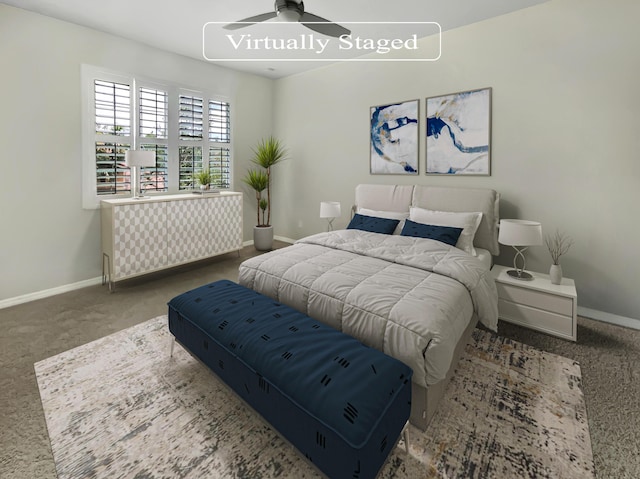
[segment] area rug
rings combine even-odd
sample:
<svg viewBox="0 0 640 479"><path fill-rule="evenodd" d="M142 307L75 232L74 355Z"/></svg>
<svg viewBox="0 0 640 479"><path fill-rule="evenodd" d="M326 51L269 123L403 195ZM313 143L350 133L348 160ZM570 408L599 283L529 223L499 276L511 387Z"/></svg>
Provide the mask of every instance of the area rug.
<svg viewBox="0 0 640 479"><path fill-rule="evenodd" d="M315 478L323 476L206 368L178 345L172 358L169 354L170 340L166 316L162 316L34 364L59 479L102 478L254 478ZM411 427L409 455L399 443L380 472L379 478L594 478L593 460L579 365L570 359L550 354L481 330L476 330L427 432Z"/></svg>

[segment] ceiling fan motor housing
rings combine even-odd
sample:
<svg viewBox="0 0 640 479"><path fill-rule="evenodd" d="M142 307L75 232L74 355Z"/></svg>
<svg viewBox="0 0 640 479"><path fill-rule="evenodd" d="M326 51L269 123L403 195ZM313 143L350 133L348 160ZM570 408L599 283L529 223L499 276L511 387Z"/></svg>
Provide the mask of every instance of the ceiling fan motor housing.
<svg viewBox="0 0 640 479"><path fill-rule="evenodd" d="M274 6L276 12L278 17L286 21L298 21L304 13L304 5L302 1L298 2L294 0L276 0Z"/></svg>

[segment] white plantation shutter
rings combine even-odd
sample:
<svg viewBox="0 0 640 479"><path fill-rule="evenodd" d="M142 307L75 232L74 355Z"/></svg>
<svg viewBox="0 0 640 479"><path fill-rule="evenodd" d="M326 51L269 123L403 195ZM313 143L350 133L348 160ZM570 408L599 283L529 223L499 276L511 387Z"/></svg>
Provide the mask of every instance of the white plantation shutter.
<svg viewBox="0 0 640 479"><path fill-rule="evenodd" d="M211 100L209 102L209 129L208 134L210 142L209 153L209 167L214 176L214 186L218 188L230 188L231 181L230 174L231 167L230 138L231 123L230 116L230 107L229 103Z"/></svg>
<svg viewBox="0 0 640 479"><path fill-rule="evenodd" d="M179 98L179 136L180 140L201 140L203 137L203 99L194 96L180 95Z"/></svg>
<svg viewBox="0 0 640 479"><path fill-rule="evenodd" d="M198 172L208 168L213 177L212 187L217 188L229 188L231 183L230 114L230 107L229 103L212 100L206 101L202 97L187 95L180 95L179 102L179 136L181 144L179 151L179 186L181 190L192 189L197 186L193 176ZM205 126L203 107L207 104L207 122ZM202 132L206 125L206 136Z"/></svg>
<svg viewBox="0 0 640 479"><path fill-rule="evenodd" d="M124 162L125 151L130 149L129 143L105 142L95 142L96 177L97 189L97 194L100 195L124 193L130 191L130 175L129 168L125 167Z"/></svg>
<svg viewBox="0 0 640 479"><path fill-rule="evenodd" d="M156 155L156 167L143 167L141 173L141 189L146 193L168 191L168 160L169 138L168 134L169 104L169 97L168 92L143 86L138 89L138 141L139 149L147 151L154 151Z"/></svg>
<svg viewBox="0 0 640 479"><path fill-rule="evenodd" d="M193 177L196 172L203 169L202 158L202 146L179 146L179 190L194 189L196 185Z"/></svg>
<svg viewBox="0 0 640 479"><path fill-rule="evenodd" d="M142 138L147 138L168 139L168 93L164 91L142 87L139 90L139 136Z"/></svg>
<svg viewBox="0 0 640 479"><path fill-rule="evenodd" d="M96 179L96 194L101 195L111 195L130 191L130 178L129 169L124 166L124 153L130 148L131 136L131 85L107 81L95 80L93 85L94 89L95 109L94 151Z"/></svg>
<svg viewBox="0 0 640 479"><path fill-rule="evenodd" d="M227 147L210 147L209 152L209 167L214 179L214 188L230 188L230 149Z"/></svg>
<svg viewBox="0 0 640 479"><path fill-rule="evenodd" d="M144 167L141 172L141 186L144 191L167 191L168 179L168 92L143 87L138 89L138 108L132 113L131 88L129 84L99 80L94 81L95 113L95 129L96 193L100 196L131 192L131 173L124 163L125 151L131 148L133 141L131 134L133 114L138 114L138 134L137 143L140 149L156 152L156 167Z"/></svg>
<svg viewBox="0 0 640 479"><path fill-rule="evenodd" d="M194 174L203 169L202 155L203 147L203 98L190 95L179 95L179 117L178 122L180 146L179 147L179 190L195 189L196 185L194 178ZM198 145L194 145L193 142L198 142Z"/></svg>
<svg viewBox="0 0 640 479"><path fill-rule="evenodd" d="M113 82L95 80L94 85L96 134L112 135L119 136L129 136L131 133L131 90L130 85Z"/></svg>
<svg viewBox="0 0 640 479"><path fill-rule="evenodd" d="M141 187L146 193L187 191L195 188L194 174L208 167L214 179L213 188L229 189L232 181L232 160L230 103L203 92L185 89L178 85L146 79L139 79L129 75L83 64L83 156L83 206L91 208L99 206L100 199L129 195L131 191L131 173L124 163L125 152L132 148L155 152L156 166L141 168Z"/></svg>
<svg viewBox="0 0 640 479"><path fill-rule="evenodd" d="M147 193L152 191L156 191L160 192L168 190L168 145L143 143L139 145L139 149L147 151L154 151L156 156L156 167L141 167L141 189Z"/></svg>
<svg viewBox="0 0 640 479"><path fill-rule="evenodd" d="M229 143L230 141L230 108L229 103L221 102L210 100L209 103L209 140L211 141Z"/></svg>

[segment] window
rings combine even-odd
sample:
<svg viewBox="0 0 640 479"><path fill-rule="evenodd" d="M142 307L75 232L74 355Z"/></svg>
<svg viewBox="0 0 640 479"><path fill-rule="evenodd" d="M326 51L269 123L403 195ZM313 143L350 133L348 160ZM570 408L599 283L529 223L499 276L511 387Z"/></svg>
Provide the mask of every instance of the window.
<svg viewBox="0 0 640 479"><path fill-rule="evenodd" d="M191 96L179 95L179 132L181 140L201 140L203 136L203 99Z"/></svg>
<svg viewBox="0 0 640 479"><path fill-rule="evenodd" d="M229 145L230 143L230 129L231 131L230 118L229 103L221 102L209 100L209 139L212 143L209 149L209 166L214 175L220 188L230 188L230 167L231 157ZM226 146L215 146L213 143L221 144Z"/></svg>
<svg viewBox="0 0 640 479"><path fill-rule="evenodd" d="M116 194L130 191L129 169L124 166L124 151L130 148L131 118L130 86L126 84L96 80L94 84L95 110L95 153L97 194Z"/></svg>
<svg viewBox="0 0 640 479"><path fill-rule="evenodd" d="M229 104L227 103L213 101L209 101L209 137L210 141L224 142L229 143L230 141L230 125Z"/></svg>
<svg viewBox="0 0 640 479"><path fill-rule="evenodd" d="M179 95L179 102L179 186L181 190L192 189L196 186L193 178L195 173L208 168L213 178L213 188L230 188L230 183L230 125L229 104L210 100L208 104L208 112L207 135L202 134L205 127L204 120L204 108L205 102L203 98L189 95ZM221 144L227 146L217 146Z"/></svg>
<svg viewBox="0 0 640 479"><path fill-rule="evenodd" d="M231 120L230 103L212 95L187 89L179 85L170 85L83 65L83 95L85 126L83 137L84 150L87 157L83 164L84 192L84 205L89 208L99 206L99 199L131 195L131 172L124 162L125 152L132 148L155 151L156 166L141 168L141 187L145 193L173 193L189 191L197 187L194 175L207 167L214 178L213 187L227 189L231 184Z"/></svg>
<svg viewBox="0 0 640 479"><path fill-rule="evenodd" d="M138 119L138 145L141 150L154 151L156 155L156 167L143 167L141 174L141 189L145 192L168 192L168 127L169 111L168 92L161 90L144 87L140 87L138 91L139 98Z"/></svg>

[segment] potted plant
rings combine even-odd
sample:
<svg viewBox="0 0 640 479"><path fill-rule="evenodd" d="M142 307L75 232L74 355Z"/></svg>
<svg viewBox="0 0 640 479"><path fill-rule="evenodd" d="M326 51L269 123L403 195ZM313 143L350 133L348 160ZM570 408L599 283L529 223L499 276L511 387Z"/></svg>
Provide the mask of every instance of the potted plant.
<svg viewBox="0 0 640 479"><path fill-rule="evenodd" d="M286 159L286 152L280 140L272 137L261 140L253 151L254 155L251 161L260 169L250 169L242 180L253 189L256 195L257 217L257 224L254 228L254 245L257 250L263 251L272 249L273 239L273 229L270 222L271 216L271 168L280 162ZM266 189L266 198L261 197ZM259 215L262 211L262 217Z"/></svg>
<svg viewBox="0 0 640 479"><path fill-rule="evenodd" d="M574 241L557 230L554 235L549 235L545 237L545 243L549 251L552 258L552 264L550 268L550 280L552 284L561 284L562 280L562 269L560 263L560 257L565 254L573 243Z"/></svg>
<svg viewBox="0 0 640 479"><path fill-rule="evenodd" d="M257 227L262 227L266 226L264 209L265 210L267 205L267 200L262 198L262 192L267 188L268 178L265 171L252 169L247 172L242 181L248 185L254 190L256 198L257 214ZM262 208L263 213L261 220L260 212ZM264 203L264 208L260 205Z"/></svg>
<svg viewBox="0 0 640 479"><path fill-rule="evenodd" d="M210 185L212 181L212 176L210 172L209 168L203 168L203 169L194 174L194 178L200 185L200 190L210 190Z"/></svg>

